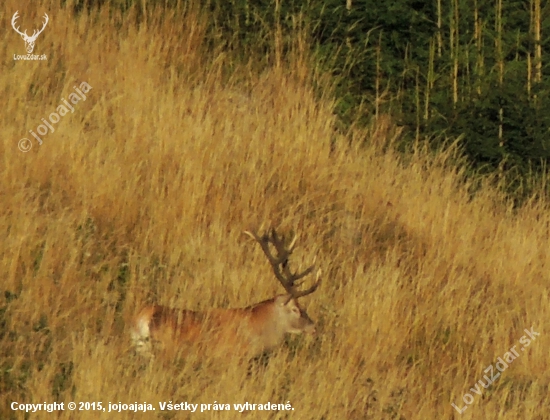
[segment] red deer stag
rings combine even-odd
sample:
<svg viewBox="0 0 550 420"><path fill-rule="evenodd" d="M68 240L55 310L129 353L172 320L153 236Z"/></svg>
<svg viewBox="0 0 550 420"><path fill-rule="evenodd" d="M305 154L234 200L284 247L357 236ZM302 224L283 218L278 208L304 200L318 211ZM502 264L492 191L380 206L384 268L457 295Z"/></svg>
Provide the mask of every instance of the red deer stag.
<svg viewBox="0 0 550 420"><path fill-rule="evenodd" d="M282 343L286 334L315 334L315 325L306 312L298 303L297 299L313 293L321 283L319 270L314 284L306 290L299 291L296 282L313 272L314 264L300 273L292 273L287 263L296 243L296 236L286 248L283 240L276 232L274 228L261 235L248 231L244 232L259 243L269 262L276 277L285 289L286 293L244 308L224 309L212 309L201 312L169 308L165 306L155 305L144 307L134 321L131 333L137 353L152 357L152 343L158 343L165 349L176 351L183 348L196 347L201 354L212 353L213 349L223 355L234 354L247 358L251 358L273 349ZM273 254L271 248L275 249L276 255Z"/></svg>

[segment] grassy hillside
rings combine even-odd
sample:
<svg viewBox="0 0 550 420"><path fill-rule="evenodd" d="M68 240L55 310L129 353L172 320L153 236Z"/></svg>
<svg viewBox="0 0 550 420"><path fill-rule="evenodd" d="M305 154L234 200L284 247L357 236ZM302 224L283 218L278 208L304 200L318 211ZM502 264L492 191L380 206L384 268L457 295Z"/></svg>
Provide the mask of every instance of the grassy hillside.
<svg viewBox="0 0 550 420"><path fill-rule="evenodd" d="M390 147L399 130L383 117L367 132L352 130L344 137L337 134L329 87L324 95L314 94L313 86L329 84L298 48L304 39L297 35L295 52L275 56L272 66L259 72L256 64L267 57L250 57L249 64L238 64L222 46L207 54L204 45L208 18L189 8L184 17L151 11L138 28L132 14L108 13L77 16L50 0L23 6L14 0L7 0L2 7L3 26L9 28L12 13L19 9L21 29L37 27L45 11L51 20L37 40L35 54L47 54L47 61L13 61L13 54L24 54L23 40L10 29L2 39L0 201L0 418L26 418L10 403L73 402L151 403L157 410L152 413L103 413L101 418L205 418L224 419L243 418L241 412L159 412L159 403L291 403L294 411L249 411L245 418L348 419L544 419L550 415L548 360L550 320L548 285L550 213L546 204L535 199L514 212L489 185L474 188L466 181L453 153L431 156L419 149L404 160ZM247 306L281 292L260 249L242 231L270 223L287 233L301 233L296 262L304 266L315 256L325 278L321 288L303 301L320 330L315 338L293 338L272 355L267 366L251 376L229 360L221 367L198 369L187 358L147 365L133 354L126 325L143 303L155 302L194 309ZM30 133L84 82L92 88L39 144ZM519 355L487 390L479 385L481 396L470 390L494 363L515 345ZM97 411L33 413L30 419L98 418ZM531 327L541 335L527 347L518 342ZM473 395L467 410L460 416L450 403L464 407L463 394ZM29 138L33 148L24 154L16 146L20 138Z"/></svg>

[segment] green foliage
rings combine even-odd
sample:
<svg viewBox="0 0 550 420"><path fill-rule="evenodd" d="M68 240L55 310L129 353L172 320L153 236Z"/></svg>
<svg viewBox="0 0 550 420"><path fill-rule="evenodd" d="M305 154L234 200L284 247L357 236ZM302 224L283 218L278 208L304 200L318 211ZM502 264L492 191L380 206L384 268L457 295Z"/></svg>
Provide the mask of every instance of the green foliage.
<svg viewBox="0 0 550 420"><path fill-rule="evenodd" d="M352 1L350 10L346 9L346 2L333 0L321 2L281 2L278 10L272 2L227 1L210 3L218 25L236 48L245 51L260 42L265 51L269 51L268 35L277 24L288 37L295 28L291 23L299 17L309 29L318 59L338 80L336 91L338 98L337 111L346 126L357 120L367 123L374 110L374 103L380 98L378 111L391 114L405 129L405 142L411 144L423 139L429 139L433 147L441 147L445 138L461 138L464 150L474 167L484 171L509 170L516 174L539 173L545 165L549 155L550 104L548 98L548 67L542 67L539 82L536 76L536 45L533 29L533 21L540 18L543 30L549 26L549 19L534 16L524 1L505 2L500 12L492 1L460 1L442 2L441 10L437 11L437 3L406 0L396 2ZM542 37L543 51L548 49L548 38Z"/></svg>
<svg viewBox="0 0 550 420"><path fill-rule="evenodd" d="M305 29L313 43L314 53L322 67L336 77L337 111L345 128L354 123L368 124L373 112L390 114L405 130L405 147L427 138L433 148L443 147L447 138L461 138L464 150L474 168L485 172L509 170L520 176L543 171L549 156L550 105L547 93L550 89L548 65L537 66L537 41L534 27L537 22L543 31L540 42L543 53L549 50L550 38L544 36L550 27L548 9L535 16L533 7L523 1L515 0L504 2L500 10L497 3L486 0L455 0L438 3L415 0L401 0L394 2L379 2L372 0L329 0L321 2L292 0L283 2L239 0L211 0L201 5L209 21L207 43L213 49L222 45L246 63L252 56L265 58L265 63L253 63L257 66L273 64L275 36L280 37L278 47L283 55L290 49L298 29ZM134 7L138 17L143 13L141 2L130 0L111 0L110 6L126 11ZM150 3L148 7L185 8L194 2L160 0ZM105 6L104 0L79 0L76 4L77 11Z"/></svg>

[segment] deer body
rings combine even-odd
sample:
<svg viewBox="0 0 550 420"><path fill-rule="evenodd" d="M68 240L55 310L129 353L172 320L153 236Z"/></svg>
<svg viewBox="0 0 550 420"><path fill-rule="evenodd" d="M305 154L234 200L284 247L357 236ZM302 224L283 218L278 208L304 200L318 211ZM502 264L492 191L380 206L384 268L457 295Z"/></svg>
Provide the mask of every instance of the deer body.
<svg viewBox="0 0 550 420"><path fill-rule="evenodd" d="M272 350L282 343L286 334L315 334L315 326L313 322L296 301L287 295L280 295L273 298L245 308L225 309L214 309L202 312L187 310L180 310L158 305L146 306L136 318L132 330L132 339L139 354L151 357L151 342L159 342L163 348L173 346L177 348L193 346L202 349L215 348L224 354L233 353L248 357L252 357Z"/></svg>
<svg viewBox="0 0 550 420"><path fill-rule="evenodd" d="M286 334L315 334L315 325L306 312L298 303L297 298L312 293L320 283L320 270L317 275L317 282L306 291L297 291L293 282L311 273L313 266L299 274L290 272L287 262L295 242L286 250L273 229L272 238L266 234L261 237L251 233L245 232L258 241L271 264L276 277L284 287L287 293L244 308L224 309L212 309L200 312L184 309L178 309L157 305L145 306L137 316L131 328L131 334L137 353L150 358L153 354L152 347L153 343L170 352L178 351L187 348L195 348L201 354L235 355L239 357L250 358L274 349L282 343ZM270 253L269 242L276 248L278 254L276 258Z"/></svg>

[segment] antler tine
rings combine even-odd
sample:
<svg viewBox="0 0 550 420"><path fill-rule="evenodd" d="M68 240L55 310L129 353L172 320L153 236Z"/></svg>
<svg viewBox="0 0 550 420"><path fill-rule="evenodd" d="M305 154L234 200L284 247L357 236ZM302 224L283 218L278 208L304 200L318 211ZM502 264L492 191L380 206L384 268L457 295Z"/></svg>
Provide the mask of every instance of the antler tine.
<svg viewBox="0 0 550 420"><path fill-rule="evenodd" d="M302 272L300 273L296 273L292 274L289 269L288 271L288 275L289 283L294 286L294 283L298 280L302 279L308 275L315 269L315 265L312 265ZM286 271L287 271L287 267L285 267L285 275L287 274Z"/></svg>
<svg viewBox="0 0 550 420"><path fill-rule="evenodd" d="M271 242L275 248L277 252L279 264L281 264L284 276L285 282L288 286L288 289L285 285L285 289L290 293L294 293L294 282L296 281L295 274L291 273L288 263L288 259L291 253L295 243L295 239L294 238L291 244L291 247L285 248L283 239L281 239L273 227L271 230L271 241L266 232L265 238L267 242ZM280 274L281 268L278 267L277 270ZM292 291L288 290L291 289Z"/></svg>
<svg viewBox="0 0 550 420"><path fill-rule="evenodd" d="M49 21L49 16L45 13L43 17L44 21L43 26L40 30L39 33L40 33L44 30L46 26Z"/></svg>
<svg viewBox="0 0 550 420"><path fill-rule="evenodd" d="M294 283L298 280L310 274L314 269L315 268L316 256L314 258L313 264L301 273L292 273L288 265L283 266L284 273L290 284L294 286Z"/></svg>
<svg viewBox="0 0 550 420"><path fill-rule="evenodd" d="M290 244L288 248L288 252L291 253L292 253L297 242L299 235L297 234L296 233Z"/></svg>
<svg viewBox="0 0 550 420"><path fill-rule="evenodd" d="M37 38L39 34L43 32L46 26L49 21L49 18L47 14L45 13L43 17L44 18L44 22L42 28L38 30L33 30L33 34L31 38Z"/></svg>
<svg viewBox="0 0 550 420"><path fill-rule="evenodd" d="M320 277L323 270L319 269L316 276L316 281L311 287L306 290L295 293L293 296L294 299L308 295L312 293L318 288L322 281ZM313 269L313 266L309 268Z"/></svg>
<svg viewBox="0 0 550 420"><path fill-rule="evenodd" d="M26 35L26 29L24 33L23 33L19 30L19 26L15 27L17 18L18 20L19 14L18 16L18 11L16 11L12 18L12 21L11 21L13 29L19 34L22 35Z"/></svg>
<svg viewBox="0 0 550 420"><path fill-rule="evenodd" d="M246 234L258 242L271 264L279 264L281 263L278 258L274 257L269 249L268 243L269 241L267 234L262 235L262 237L258 236L255 232L248 231L244 231L245 235Z"/></svg>
<svg viewBox="0 0 550 420"><path fill-rule="evenodd" d="M266 233L260 237L257 233L249 231L244 231L244 233L251 237L259 243L270 264L275 275L281 284L290 295L294 293L292 285L285 277L281 272L280 265L285 262L288 256L278 257L274 257L269 248L269 244L270 240L268 233ZM277 252L280 252L277 246L274 242Z"/></svg>
<svg viewBox="0 0 550 420"><path fill-rule="evenodd" d="M288 258L292 251L290 247L287 250L284 246L284 242L279 236L276 232L275 228L272 228L271 231L271 242L276 249L279 256L280 263L284 263ZM264 235L267 242L269 242L270 240L268 233Z"/></svg>
<svg viewBox="0 0 550 420"><path fill-rule="evenodd" d="M19 16L18 11L16 11L13 16L12 19L12 25L14 25L16 20L17 20Z"/></svg>
<svg viewBox="0 0 550 420"><path fill-rule="evenodd" d="M302 297L312 293L317 289L321 282L320 278L321 270L318 271L316 282L309 289L302 291L297 291L296 281L305 277L311 273L315 268L315 263L300 273L292 273L288 264L288 259L292 252L297 242L298 235L295 235L289 246L285 248L283 239L279 236L274 228L270 228L260 237L256 232L248 231L243 232L258 242L269 261L276 277L292 298ZM271 243L277 252L276 258L270 250L269 243Z"/></svg>

